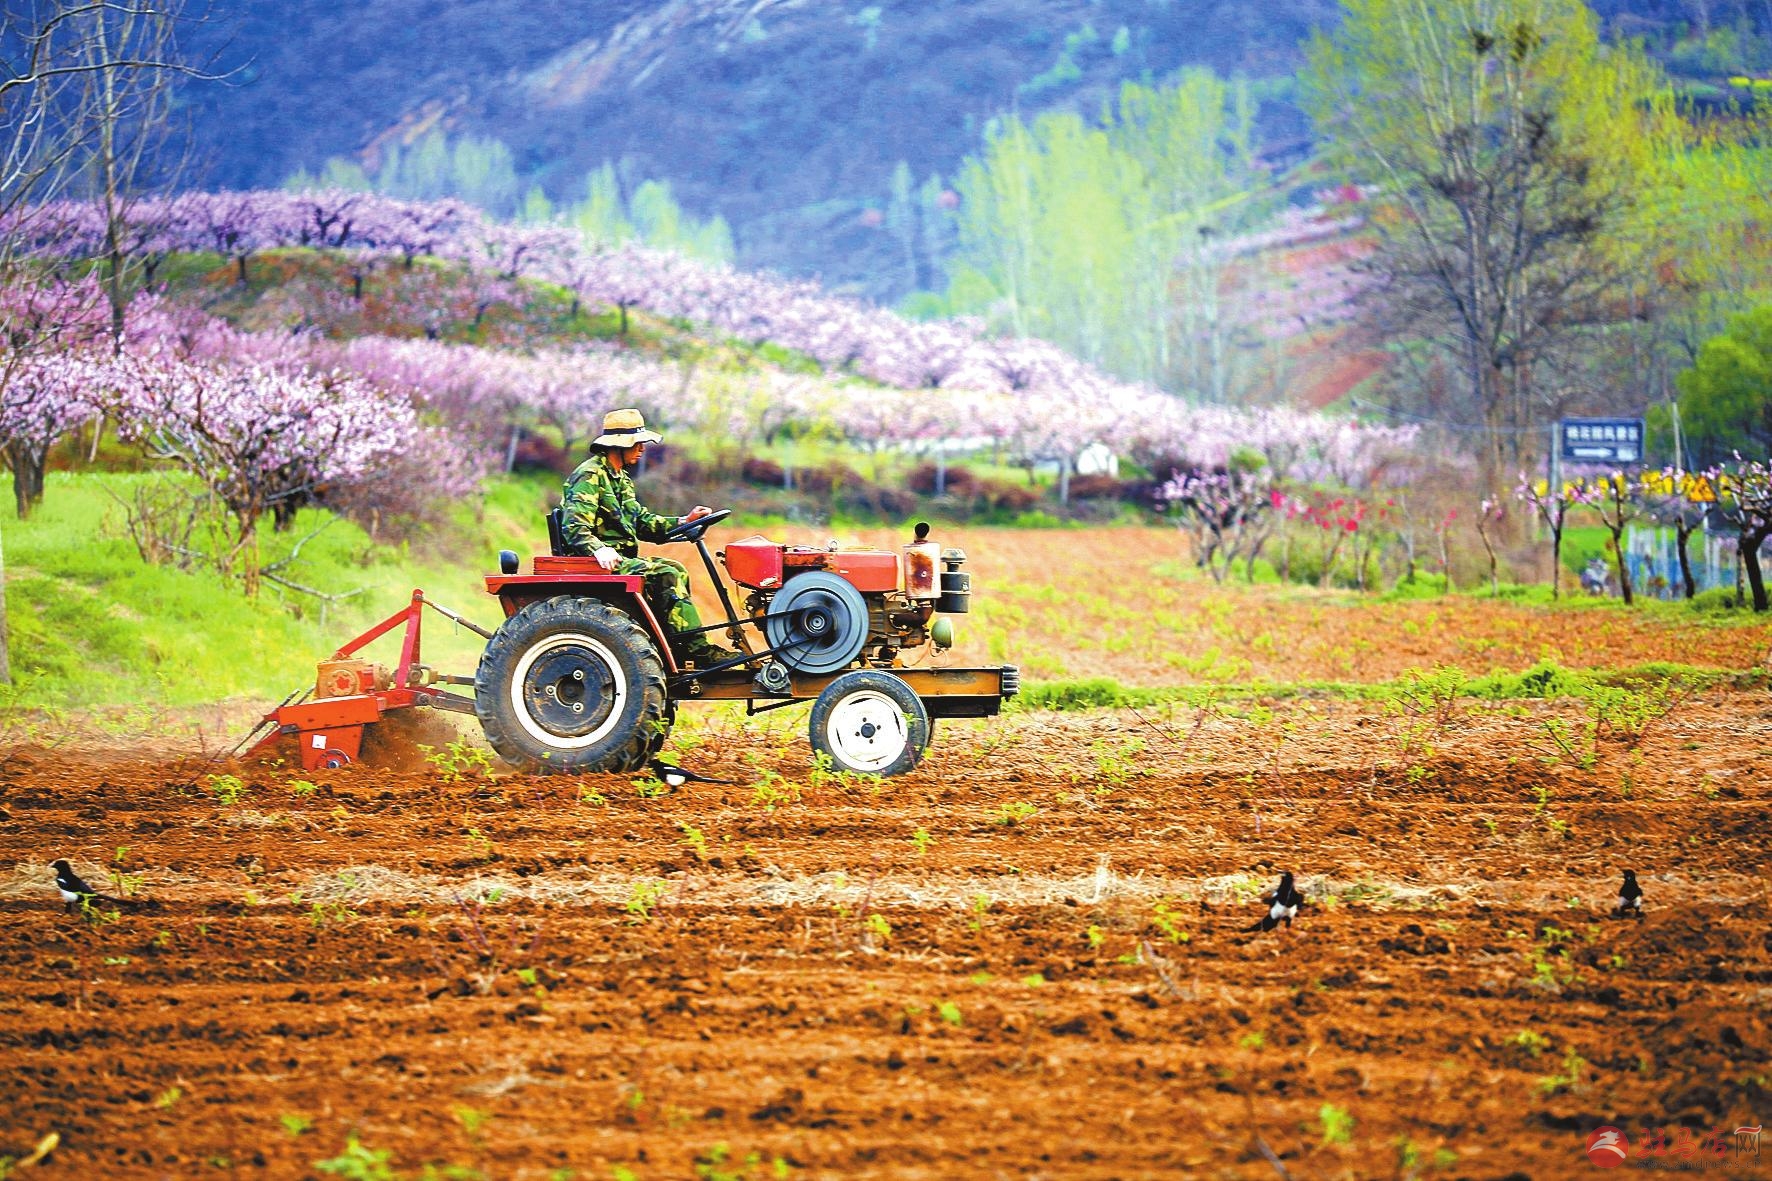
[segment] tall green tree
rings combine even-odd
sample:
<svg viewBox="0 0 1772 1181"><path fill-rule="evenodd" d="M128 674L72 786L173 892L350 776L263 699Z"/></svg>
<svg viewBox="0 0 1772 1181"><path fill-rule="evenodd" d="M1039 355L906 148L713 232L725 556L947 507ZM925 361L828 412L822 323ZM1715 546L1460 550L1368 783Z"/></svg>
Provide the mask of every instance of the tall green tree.
<svg viewBox="0 0 1772 1181"><path fill-rule="evenodd" d="M1703 343L1693 366L1677 375L1681 424L1683 430L1687 467L1696 468L1727 461L1737 450L1755 459L1772 453L1772 305L1763 305L1732 318L1726 331Z"/></svg>
<svg viewBox="0 0 1772 1181"><path fill-rule="evenodd" d="M913 175L907 161L899 160L895 166L890 183L890 196L885 212L885 227L895 240L902 253L905 270L904 279L908 287L914 289L922 285L917 258L918 212L915 204Z"/></svg>
<svg viewBox="0 0 1772 1181"><path fill-rule="evenodd" d="M585 198L569 208L567 219L587 238L607 243L625 242L634 236L634 227L627 217L620 181L612 164L606 163L585 177Z"/></svg>
<svg viewBox="0 0 1772 1181"><path fill-rule="evenodd" d="M1668 161L1667 183L1652 188L1641 203L1644 221L1655 227L1652 247L1636 270L1627 298L1628 321L1607 333L1613 351L1593 376L1606 387L1635 395L1650 406L1651 446L1683 463L1685 455L1673 455L1674 438L1668 405L1677 399L1676 375L1693 365L1705 343L1727 330L1733 317L1772 302L1772 254L1764 247L1764 228L1772 215L1772 101L1738 117L1706 120L1691 126L1688 146Z"/></svg>
<svg viewBox="0 0 1772 1181"><path fill-rule="evenodd" d="M939 174L931 173L917 190L916 200L919 231L917 244L924 266L919 282L926 278L930 287L940 284L943 264L951 249L954 221L952 202L958 198L948 192Z"/></svg>
<svg viewBox="0 0 1772 1181"><path fill-rule="evenodd" d="M1522 461L1522 446L1570 391L1556 376L1584 336L1629 314L1625 294L1653 241L1647 216L1681 138L1662 74L1634 46L1603 44L1593 12L1576 0L1343 0L1344 20L1333 33L1318 33L1308 48L1304 103L1344 173L1380 188L1376 266L1387 280L1377 326L1394 337L1431 339L1451 356L1467 408L1489 428L1480 461L1489 491L1499 490Z"/></svg>
<svg viewBox="0 0 1772 1181"><path fill-rule="evenodd" d="M1772 101L1765 101L1745 119L1713 120L1702 126L1690 148L1672 161L1672 183L1660 190L1650 220L1659 227L1660 258L1648 280L1670 311L1667 335L1681 363L1690 363L1703 343L1726 328L1732 317L1772 300L1772 253L1765 249L1764 228L1772 214Z"/></svg>
<svg viewBox="0 0 1772 1181"><path fill-rule="evenodd" d="M1252 108L1243 89L1204 70L1187 70L1171 86L1126 85L1096 123L1065 111L1045 114L1030 123L1008 117L991 133L983 154L964 163L955 185L961 197L950 293L952 311L993 311L1015 333L1047 338L1124 377L1167 383L1177 376L1171 337L1177 332L1176 267L1192 277L1193 295L1206 288L1216 295L1217 252L1201 249L1202 228L1227 230L1227 205L1255 183L1250 143ZM992 308L965 306L987 296Z"/></svg>

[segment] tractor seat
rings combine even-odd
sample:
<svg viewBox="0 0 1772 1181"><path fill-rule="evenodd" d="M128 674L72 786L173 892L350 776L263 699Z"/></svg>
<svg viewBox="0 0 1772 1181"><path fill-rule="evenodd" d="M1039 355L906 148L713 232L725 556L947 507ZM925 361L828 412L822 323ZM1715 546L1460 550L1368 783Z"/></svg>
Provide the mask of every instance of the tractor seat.
<svg viewBox="0 0 1772 1181"><path fill-rule="evenodd" d="M557 506L547 513L546 517L550 551L553 556L567 556L571 554L564 535L562 513L562 506Z"/></svg>

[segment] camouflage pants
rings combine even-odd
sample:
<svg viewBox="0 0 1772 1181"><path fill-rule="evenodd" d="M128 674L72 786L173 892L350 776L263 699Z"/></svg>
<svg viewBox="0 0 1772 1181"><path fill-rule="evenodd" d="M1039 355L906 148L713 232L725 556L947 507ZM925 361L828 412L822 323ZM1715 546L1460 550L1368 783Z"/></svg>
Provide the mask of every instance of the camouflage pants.
<svg viewBox="0 0 1772 1181"><path fill-rule="evenodd" d="M657 612L662 615L665 626L673 633L695 630L704 625L690 597L689 575L683 564L672 559L635 557L623 559L612 573L641 577L644 596ZM690 657L711 647L709 635L686 636L680 643L681 650Z"/></svg>

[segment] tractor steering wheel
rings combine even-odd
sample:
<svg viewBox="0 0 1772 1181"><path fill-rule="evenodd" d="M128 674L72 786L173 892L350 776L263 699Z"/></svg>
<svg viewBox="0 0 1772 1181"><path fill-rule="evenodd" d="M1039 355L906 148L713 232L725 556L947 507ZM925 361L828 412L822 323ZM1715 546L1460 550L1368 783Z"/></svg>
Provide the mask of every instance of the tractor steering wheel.
<svg viewBox="0 0 1772 1181"><path fill-rule="evenodd" d="M699 541L710 527L731 515L732 509L720 509L709 513L693 521L684 521L668 530L665 535L665 541L670 542L688 541L692 542Z"/></svg>

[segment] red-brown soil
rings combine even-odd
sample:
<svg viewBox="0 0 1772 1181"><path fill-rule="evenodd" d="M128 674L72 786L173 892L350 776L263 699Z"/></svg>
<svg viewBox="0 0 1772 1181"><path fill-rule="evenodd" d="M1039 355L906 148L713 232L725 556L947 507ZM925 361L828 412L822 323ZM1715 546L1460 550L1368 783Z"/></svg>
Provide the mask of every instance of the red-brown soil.
<svg viewBox="0 0 1772 1181"><path fill-rule="evenodd" d="M1766 1004L1772 988L1765 866L1772 698L1720 689L1683 702L1631 743L1602 731L1589 769L1556 758L1548 720L1581 734L1580 703L1460 703L1443 717L1325 699L1223 711L1017 715L943 727L923 767L886 783L818 781L797 722L705 716L676 735L685 764L737 782L645 799L626 778L544 779L360 767L320 775L241 768L246 794L224 806L208 765L14 749L0 758L0 1155L20 1156L51 1130L62 1143L34 1173L73 1178L305 1177L355 1137L405 1177L447 1162L496 1178L723 1177L1326 1178L1587 1176L1586 1129L1757 1125L1772 1109ZM43 864L58 855L100 884L111 867L138 874L144 906L97 923L63 912ZM1255 890L1289 867L1314 899L1291 932L1251 933ZM1622 866L1640 873L1650 906L1643 922L1606 917ZM1366 671L1405 659L1373 638ZM1283 626L1252 612L1228 629Z"/></svg>
<svg viewBox="0 0 1772 1181"><path fill-rule="evenodd" d="M1139 686L1233 682L1382 681L1411 669L1453 664L1473 675L1524 669L1545 658L1571 668L1625 667L1658 660L1735 670L1772 666L1772 618L1718 623L1689 613L1625 609L1620 602L1570 595L1571 605L1549 608L1472 595L1383 603L1351 591L1241 584L1241 571L1224 587L1193 571L1183 535L1175 529L1117 527L1058 531L943 528L936 540L965 548L974 577L973 614L957 619L959 641L947 663L1018 663L1030 681L1106 676ZM848 540L889 548L909 539L879 529ZM800 530L785 541L822 542L814 530ZM718 619L718 606L709 596L702 613ZM693 581L699 598L706 578L698 570Z"/></svg>

